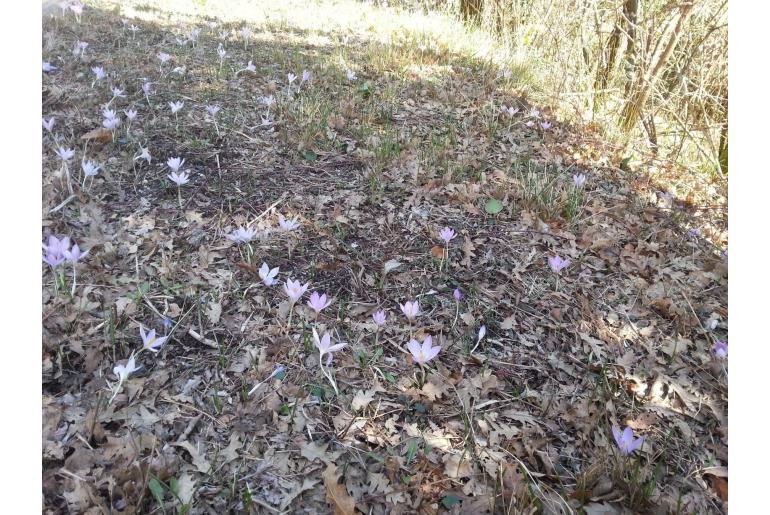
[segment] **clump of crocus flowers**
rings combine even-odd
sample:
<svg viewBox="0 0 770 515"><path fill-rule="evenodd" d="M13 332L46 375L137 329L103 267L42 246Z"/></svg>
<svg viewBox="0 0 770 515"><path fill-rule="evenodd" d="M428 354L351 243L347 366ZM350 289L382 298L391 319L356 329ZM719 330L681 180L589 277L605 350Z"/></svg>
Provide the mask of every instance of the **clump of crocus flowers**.
<svg viewBox="0 0 770 515"><path fill-rule="evenodd" d="M59 284L64 285L64 276L58 274L56 268L66 261L72 264L72 270L73 276L71 294L74 296L76 289L76 264L87 255L89 251L82 252L77 243L70 247L70 238L66 236L60 239L52 235L48 238L48 243L43 245L44 253L42 258L52 269L54 276L54 285L55 291L58 291Z"/></svg>

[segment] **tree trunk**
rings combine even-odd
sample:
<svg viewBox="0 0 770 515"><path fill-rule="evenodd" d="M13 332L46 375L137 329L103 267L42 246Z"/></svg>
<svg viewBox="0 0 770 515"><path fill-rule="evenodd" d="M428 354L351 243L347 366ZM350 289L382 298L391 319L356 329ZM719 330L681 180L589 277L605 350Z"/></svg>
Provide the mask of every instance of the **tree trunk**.
<svg viewBox="0 0 770 515"><path fill-rule="evenodd" d="M632 89L630 97L624 106L619 123L621 129L625 132L629 132L635 126L650 95L657 79L675 48L684 26L692 13L694 2L680 5L677 21L669 35L667 30L662 39L669 38L660 54L656 51L650 61L650 65L643 74L640 69L640 75Z"/></svg>

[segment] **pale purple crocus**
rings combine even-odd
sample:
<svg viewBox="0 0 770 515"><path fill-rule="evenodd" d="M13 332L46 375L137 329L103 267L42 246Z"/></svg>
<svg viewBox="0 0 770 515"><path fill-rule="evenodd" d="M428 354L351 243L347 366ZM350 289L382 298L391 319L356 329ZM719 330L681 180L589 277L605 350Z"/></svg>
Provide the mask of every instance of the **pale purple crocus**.
<svg viewBox="0 0 770 515"><path fill-rule="evenodd" d="M125 365L116 365L113 369L114 374L118 377L119 381L121 384L134 372L140 369L142 366L136 366L135 357L133 353Z"/></svg>
<svg viewBox="0 0 770 515"><path fill-rule="evenodd" d="M408 301L403 304L399 304L402 311L409 321L413 321L412 320L419 315L420 309L417 299L413 302Z"/></svg>
<svg viewBox="0 0 770 515"><path fill-rule="evenodd" d="M140 153L134 157L134 161L138 160L143 159L149 164L151 163L152 156L151 155L148 148L140 147Z"/></svg>
<svg viewBox="0 0 770 515"><path fill-rule="evenodd" d="M65 163L73 158L76 152L72 149L66 149L62 147L58 147L56 151L55 150L56 153L62 160Z"/></svg>
<svg viewBox="0 0 770 515"><path fill-rule="evenodd" d="M558 274L565 268L571 264L570 258L564 259L557 255L548 258L548 263L553 272Z"/></svg>
<svg viewBox="0 0 770 515"><path fill-rule="evenodd" d="M541 113L540 112L539 110L533 107L530 111L528 115L534 118L539 118Z"/></svg>
<svg viewBox="0 0 770 515"><path fill-rule="evenodd" d="M456 288L453 293L453 296L455 300L459 302L463 297L463 295L460 289L458 288Z"/></svg>
<svg viewBox="0 0 770 515"><path fill-rule="evenodd" d="M73 264L77 263L80 260L88 255L89 251L82 252L79 247L78 244L74 244L71 249L63 251L63 255L67 261Z"/></svg>
<svg viewBox="0 0 770 515"><path fill-rule="evenodd" d="M172 114L175 114L182 109L184 105L184 101L177 101L175 102L168 102L168 104L171 110Z"/></svg>
<svg viewBox="0 0 770 515"><path fill-rule="evenodd" d="M326 367L330 365L333 358L333 353L341 350L348 344L342 343L331 345L331 337L327 332L320 338L315 328L313 328L313 340L314 344L319 350L320 355L318 359L322 359L324 355L327 355Z"/></svg>
<svg viewBox="0 0 770 515"><path fill-rule="evenodd" d="M150 94L152 87L152 83L148 81L144 81L142 84L142 90L143 92L146 96Z"/></svg>
<svg viewBox="0 0 770 515"><path fill-rule="evenodd" d="M328 298L326 294L319 295L319 292L313 292L307 304L318 314L332 303L332 299Z"/></svg>
<svg viewBox="0 0 770 515"><path fill-rule="evenodd" d="M174 158L169 158L167 161L167 165L171 170L175 172L179 172L180 168L184 165L185 160L179 157L172 157Z"/></svg>
<svg viewBox="0 0 770 515"><path fill-rule="evenodd" d="M301 80L302 83L307 82L311 79L312 75L312 73L311 72L307 70L303 70Z"/></svg>
<svg viewBox="0 0 770 515"><path fill-rule="evenodd" d="M118 128L121 124L121 120L120 119L116 117L111 117L113 118L105 118L102 123L103 126L107 129L113 131Z"/></svg>
<svg viewBox="0 0 770 515"><path fill-rule="evenodd" d="M167 177L179 187L188 183L189 181L189 175L185 172L177 173L173 172L167 176Z"/></svg>
<svg viewBox="0 0 770 515"><path fill-rule="evenodd" d="M573 175L573 182L575 186L579 188L583 187L586 181L586 176L583 174L575 174L577 175Z"/></svg>
<svg viewBox="0 0 770 515"><path fill-rule="evenodd" d="M632 427L626 427L622 432L618 426L612 426L612 432L615 440L622 454L628 455L641 447L644 441L644 437L641 437L634 439Z"/></svg>
<svg viewBox="0 0 770 515"><path fill-rule="evenodd" d="M387 315L385 311L384 310L380 310L376 312L372 315L372 316L374 323L379 327L377 328L384 326L386 322Z"/></svg>
<svg viewBox="0 0 770 515"><path fill-rule="evenodd" d="M444 227L439 233L439 237L443 240L448 244L454 237L455 239L456 234L454 230L448 227Z"/></svg>
<svg viewBox="0 0 770 515"><path fill-rule="evenodd" d="M547 131L548 130L552 127L552 123L547 121L544 121L540 123L540 126L543 131Z"/></svg>
<svg viewBox="0 0 770 515"><path fill-rule="evenodd" d="M240 227L231 233L226 235L225 234L226 238L238 244L242 243L246 243L252 240L256 235L257 231L253 228L248 228Z"/></svg>
<svg viewBox="0 0 770 515"><path fill-rule="evenodd" d="M726 359L728 355L728 342L726 341L716 340L716 341L713 347L713 351L716 357L722 359Z"/></svg>
<svg viewBox="0 0 770 515"><path fill-rule="evenodd" d="M92 67L92 71L95 75L95 80L94 82L101 80L107 77L108 75L105 71L103 67Z"/></svg>
<svg viewBox="0 0 770 515"><path fill-rule="evenodd" d="M77 41L73 49L73 56L78 57L84 57L85 51L86 49L89 45L89 43L81 41Z"/></svg>
<svg viewBox="0 0 770 515"><path fill-rule="evenodd" d="M267 264L263 262L258 272L261 279L263 283L267 286L272 286L277 282L275 278L276 278L279 272L279 266L271 269Z"/></svg>
<svg viewBox="0 0 770 515"><path fill-rule="evenodd" d="M288 73L287 76L288 84L290 85L297 79L297 75L296 75L292 73Z"/></svg>
<svg viewBox="0 0 770 515"><path fill-rule="evenodd" d="M293 281L292 279L288 279L284 286L284 290L287 295L293 303L296 303L304 294L307 290L310 283L308 282L303 285L298 281Z"/></svg>
<svg viewBox="0 0 770 515"><path fill-rule="evenodd" d="M350 81L355 81L357 78L355 71L348 69L346 73L347 79Z"/></svg>
<svg viewBox="0 0 770 515"><path fill-rule="evenodd" d="M246 71L248 72L255 73L256 71L256 67L250 59L247 64L246 68L239 70L239 72L238 73Z"/></svg>
<svg viewBox="0 0 770 515"><path fill-rule="evenodd" d="M128 120L133 122L136 118L138 114L137 110L133 109L128 109L123 111L126 116Z"/></svg>
<svg viewBox="0 0 770 515"><path fill-rule="evenodd" d="M262 96L260 100L262 104L267 106L268 108L275 104L276 102L275 98L272 94L268 96Z"/></svg>
<svg viewBox="0 0 770 515"><path fill-rule="evenodd" d="M49 252L42 256L42 260L53 268L57 268L56 267L61 264L65 261L65 257L62 255Z"/></svg>
<svg viewBox="0 0 770 515"><path fill-rule="evenodd" d="M208 113L213 117L215 117L220 110L221 108L220 106L216 104L211 104L213 105L206 105L205 108Z"/></svg>
<svg viewBox="0 0 770 515"><path fill-rule="evenodd" d="M436 357L441 349L441 346L432 346L432 336L428 334L421 345L416 339L411 339L407 344L407 348L411 354L414 362L423 365Z"/></svg>
<svg viewBox="0 0 770 515"><path fill-rule="evenodd" d="M300 223L298 222L296 217L291 219L286 219L282 214L278 214L278 219L279 225L283 231L292 231L296 229L300 226Z"/></svg>
<svg viewBox="0 0 770 515"><path fill-rule="evenodd" d="M52 72L58 69L59 68L53 65L52 65L48 62L42 62L42 71L47 73Z"/></svg>
<svg viewBox="0 0 770 515"><path fill-rule="evenodd" d="M113 95L114 98L125 98L126 96L123 90L117 87L111 87L111 91Z"/></svg>
<svg viewBox="0 0 770 515"><path fill-rule="evenodd" d="M97 175L101 166L95 162L88 160L90 161L82 161L81 166L82 170L85 177L93 177Z"/></svg>
<svg viewBox="0 0 770 515"><path fill-rule="evenodd" d="M161 337L156 336L156 332L153 328L146 334L142 325L140 325L140 333L143 343L142 349L155 353L159 352L159 348L164 344L168 337L166 336Z"/></svg>
<svg viewBox="0 0 770 515"><path fill-rule="evenodd" d="M65 251L69 250L70 246L70 238L67 236L65 236L60 239L54 236L55 235L50 235L48 239L48 243L43 245L43 249L49 254L60 256L64 256Z"/></svg>
<svg viewBox="0 0 770 515"><path fill-rule="evenodd" d="M171 55L167 53L163 52L158 52L157 57L162 65L164 64L171 59Z"/></svg>
<svg viewBox="0 0 770 515"><path fill-rule="evenodd" d="M45 129L49 132L52 132L53 128L55 124L55 119L56 118L52 117L51 118L47 120L44 117L42 120L42 124Z"/></svg>
<svg viewBox="0 0 770 515"><path fill-rule="evenodd" d="M223 60L225 57L227 53L221 43L220 43L217 49L217 52L219 56L220 60Z"/></svg>

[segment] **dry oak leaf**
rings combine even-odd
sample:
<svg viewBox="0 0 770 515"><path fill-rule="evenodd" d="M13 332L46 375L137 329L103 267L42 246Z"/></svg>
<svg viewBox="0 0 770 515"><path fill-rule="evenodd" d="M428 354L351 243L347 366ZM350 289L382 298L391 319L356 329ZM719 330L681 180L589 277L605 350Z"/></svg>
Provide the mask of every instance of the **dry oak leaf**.
<svg viewBox="0 0 770 515"><path fill-rule="evenodd" d="M374 400L375 390L359 390L355 395L352 401L352 408L354 411L358 411L366 407L370 403Z"/></svg>
<svg viewBox="0 0 770 515"><path fill-rule="evenodd" d="M92 141L104 144L112 141L112 132L102 127L99 127L92 130L81 136L81 140Z"/></svg>
<svg viewBox="0 0 770 515"><path fill-rule="evenodd" d="M335 515L355 515L355 501L348 493L344 485L338 483L337 466L333 464L329 464L323 474L323 478L326 491L326 500L334 509Z"/></svg>
<svg viewBox="0 0 770 515"><path fill-rule="evenodd" d="M441 246L433 246L431 249L431 255L436 259L442 260L446 258L446 248Z"/></svg>

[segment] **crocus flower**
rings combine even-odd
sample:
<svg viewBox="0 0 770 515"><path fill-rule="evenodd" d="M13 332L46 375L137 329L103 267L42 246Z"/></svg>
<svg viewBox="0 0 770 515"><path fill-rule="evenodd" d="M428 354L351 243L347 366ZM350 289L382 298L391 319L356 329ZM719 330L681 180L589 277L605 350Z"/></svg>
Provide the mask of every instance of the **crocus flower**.
<svg viewBox="0 0 770 515"><path fill-rule="evenodd" d="M105 78L108 76L103 67L92 67L92 71L95 75L95 80L97 81Z"/></svg>
<svg viewBox="0 0 770 515"><path fill-rule="evenodd" d="M70 160L74 157L75 153L76 152L72 149L66 149L62 147L58 147L56 151L56 154L65 162Z"/></svg>
<svg viewBox="0 0 770 515"><path fill-rule="evenodd" d="M205 108L208 113L213 117L214 116L220 111L221 107L216 104L212 104L214 105L206 105Z"/></svg>
<svg viewBox="0 0 770 515"><path fill-rule="evenodd" d="M65 261L65 257L62 255L49 252L42 256L42 260L54 268L56 267Z"/></svg>
<svg viewBox="0 0 770 515"><path fill-rule="evenodd" d="M257 231L253 228L246 228L240 227L231 233L226 235L226 238L236 243L242 243L251 241L255 236Z"/></svg>
<svg viewBox="0 0 770 515"><path fill-rule="evenodd" d="M454 230L448 227L444 227L439 233L439 237L447 243L453 239L456 235Z"/></svg>
<svg viewBox="0 0 770 515"><path fill-rule="evenodd" d="M480 327L477 339L477 342L479 342L483 339L486 334L486 329L485 325L481 325L481 327Z"/></svg>
<svg viewBox="0 0 770 515"><path fill-rule="evenodd" d="M142 85L142 89L145 95L149 95L149 94L151 91L151 87L152 83L148 81L144 81Z"/></svg>
<svg viewBox="0 0 770 515"><path fill-rule="evenodd" d="M512 117L517 113L518 113L519 109L511 106L502 105L500 108L501 113L505 114L510 117Z"/></svg>
<svg viewBox="0 0 770 515"><path fill-rule="evenodd" d="M313 292L310 297L308 302L308 306L312 308L316 313L320 313L324 309L332 303L332 299L328 299L326 294L319 295L319 292Z"/></svg>
<svg viewBox="0 0 770 515"><path fill-rule="evenodd" d="M379 310L372 315L373 320L378 327L381 327L385 325L387 316L384 310Z"/></svg>
<svg viewBox="0 0 770 515"><path fill-rule="evenodd" d="M586 176L583 174L576 174L578 175L573 175L573 182L577 188L583 187L586 181Z"/></svg>
<svg viewBox="0 0 770 515"><path fill-rule="evenodd" d="M114 119L118 116L115 110L105 109L107 108L103 109L102 113L105 119Z"/></svg>
<svg viewBox="0 0 770 515"><path fill-rule="evenodd" d="M175 102L167 102L170 107L172 114L176 114L177 112L183 108L185 102L179 101Z"/></svg>
<svg viewBox="0 0 770 515"><path fill-rule="evenodd" d="M419 314L420 310L418 302L416 300L413 302L408 301L403 304L399 304L402 311L407 318L411 321Z"/></svg>
<svg viewBox="0 0 770 515"><path fill-rule="evenodd" d="M459 288L456 288L453 293L453 296L456 301L460 301L463 297L463 295Z"/></svg>
<svg viewBox="0 0 770 515"><path fill-rule="evenodd" d="M347 79L350 81L355 81L357 78L355 71L348 69L346 73Z"/></svg>
<svg viewBox="0 0 770 515"><path fill-rule="evenodd" d="M125 381L132 373L140 369L142 366L136 366L135 360L135 356L132 354L128 361L126 365L116 365L113 370L114 374L119 377L118 378L121 383Z"/></svg>
<svg viewBox="0 0 770 515"><path fill-rule="evenodd" d="M303 70L301 80L302 83L306 82L310 80L312 76L312 74L311 72L307 70Z"/></svg>
<svg viewBox="0 0 770 515"><path fill-rule="evenodd" d="M179 67L175 67L172 71L172 73L175 73L181 76L185 74L186 70L186 68L182 66L177 66Z"/></svg>
<svg viewBox="0 0 770 515"><path fill-rule="evenodd" d="M308 288L310 283L308 282L303 285L301 285L299 281L295 281L288 279L284 286L284 290L287 295L292 301L293 303L298 301L304 294Z"/></svg>
<svg viewBox="0 0 770 515"><path fill-rule="evenodd" d="M274 96L270 95L268 96L264 96L260 99L262 104L267 106L269 107L275 104L276 102Z"/></svg>
<svg viewBox="0 0 770 515"><path fill-rule="evenodd" d="M252 33L251 29L247 27L243 27L239 32L240 35L245 39L249 39Z"/></svg>
<svg viewBox="0 0 770 515"><path fill-rule="evenodd" d="M140 333L143 343L143 349L155 353L159 352L159 347L161 347L168 337L167 336L159 337L156 336L156 331L152 329L146 334L142 325L140 325Z"/></svg>
<svg viewBox="0 0 770 515"><path fill-rule="evenodd" d="M159 52L156 57L160 60L161 64L163 64L167 62L167 61L171 59L170 55L164 52Z"/></svg>
<svg viewBox="0 0 770 515"><path fill-rule="evenodd" d="M259 270L259 276L263 282L267 286L273 286L276 282L275 277L279 274L279 266L272 269L265 263L263 263Z"/></svg>
<svg viewBox="0 0 770 515"><path fill-rule="evenodd" d="M256 67L251 60L249 60L247 65L246 68L245 68L239 71L248 71L253 73L256 72Z"/></svg>
<svg viewBox="0 0 770 515"><path fill-rule="evenodd" d="M296 75L292 73L288 73L287 76L288 84L290 85L295 81L297 77Z"/></svg>
<svg viewBox="0 0 770 515"><path fill-rule="evenodd" d="M296 218L296 217L289 220L285 219L282 214L279 214L278 217L279 222L279 226L285 231L291 231L297 229L300 225Z"/></svg>
<svg viewBox="0 0 770 515"><path fill-rule="evenodd" d="M55 235L50 235L47 244L43 244L43 248L47 253L59 256L63 256L65 251L69 250L70 246L70 238L66 236L60 239L54 236Z"/></svg>
<svg viewBox="0 0 770 515"><path fill-rule="evenodd" d="M348 344L342 343L331 345L331 339L328 333L326 333L320 338L315 328L313 328L313 340L315 345L319 350L320 354L320 358L328 354L326 366L329 366L333 357L333 353L341 350Z"/></svg>
<svg viewBox="0 0 770 515"><path fill-rule="evenodd" d="M548 263L553 272L558 273L565 268L571 264L570 258L564 259L557 255L548 258Z"/></svg>
<svg viewBox="0 0 770 515"><path fill-rule="evenodd" d="M111 87L111 93L112 91L114 97L125 98L125 95L123 90L117 87Z"/></svg>
<svg viewBox="0 0 770 515"><path fill-rule="evenodd" d="M181 157L176 157L172 158L167 159L167 166L172 170L177 173L179 170L183 165L185 160L180 158Z"/></svg>
<svg viewBox="0 0 770 515"><path fill-rule="evenodd" d="M227 31L220 31L219 34L219 38L223 40L227 39L228 35L229 37L229 32Z"/></svg>
<svg viewBox="0 0 770 515"><path fill-rule="evenodd" d="M226 51L222 45L221 43L220 43L217 49L217 52L220 58L220 59L224 59L224 58L226 55Z"/></svg>
<svg viewBox="0 0 770 515"><path fill-rule="evenodd" d="M88 177L92 177L98 174L98 170L102 167L96 163L92 161L82 161L81 165L84 175Z"/></svg>
<svg viewBox="0 0 770 515"><path fill-rule="evenodd" d="M186 172L182 172L178 174L176 172L172 172L172 173L168 175L168 178L179 186L189 183L189 176Z"/></svg>
<svg viewBox="0 0 770 515"><path fill-rule="evenodd" d="M118 118L105 118L102 123L102 124L105 128L109 130L113 130L120 126L121 122L122 121Z"/></svg>
<svg viewBox="0 0 770 515"><path fill-rule="evenodd" d="M715 354L718 358L723 359L727 358L728 352L728 342L726 341L717 340L713 346L713 350Z"/></svg>
<svg viewBox="0 0 770 515"><path fill-rule="evenodd" d="M134 37L137 31L138 32L140 30L138 26L132 24L129 26L129 30L133 33Z"/></svg>
<svg viewBox="0 0 770 515"><path fill-rule="evenodd" d="M42 71L47 73L50 72L54 71L58 69L58 67L52 65L48 62L42 62Z"/></svg>
<svg viewBox="0 0 770 515"><path fill-rule="evenodd" d="M542 130L546 131L552 127L552 123L548 122L549 121L545 121L540 123L540 128L541 126Z"/></svg>
<svg viewBox="0 0 770 515"><path fill-rule="evenodd" d="M533 107L530 111L529 114L531 117L538 118L540 117L540 111L537 109Z"/></svg>
<svg viewBox="0 0 770 515"><path fill-rule="evenodd" d="M128 109L123 111L127 118L131 121L135 120L137 116L138 112L136 110L132 109Z"/></svg>
<svg viewBox="0 0 770 515"><path fill-rule="evenodd" d="M612 432L615 440L622 454L626 455L630 454L642 446L644 439L643 436L634 440L632 428L627 426L622 432L619 427L613 425Z"/></svg>
<svg viewBox="0 0 770 515"><path fill-rule="evenodd" d="M432 336L429 335L425 337L422 346L416 339L411 339L407 344L407 348L410 352L415 362L422 365L435 358L441 349L441 346L432 346Z"/></svg>
<svg viewBox="0 0 770 515"><path fill-rule="evenodd" d="M146 160L148 164L151 163L152 158L148 148L146 148L140 147L141 152L136 156L134 158L135 161L141 159L142 159Z"/></svg>
<svg viewBox="0 0 770 515"><path fill-rule="evenodd" d="M55 119L56 118L52 117L51 118L47 120L44 117L42 120L42 124L45 129L49 132L52 132L52 130L55 124Z"/></svg>

